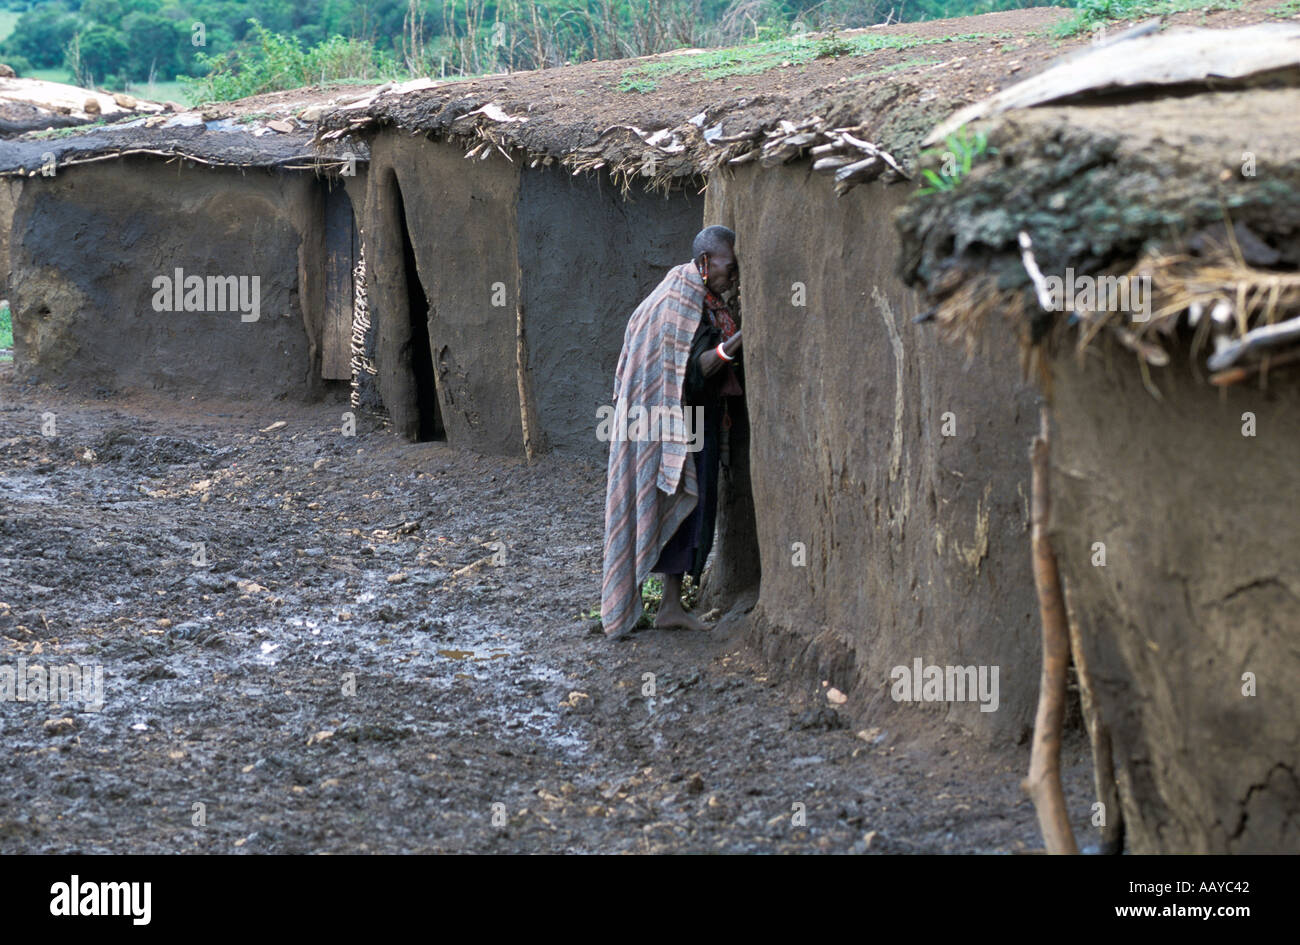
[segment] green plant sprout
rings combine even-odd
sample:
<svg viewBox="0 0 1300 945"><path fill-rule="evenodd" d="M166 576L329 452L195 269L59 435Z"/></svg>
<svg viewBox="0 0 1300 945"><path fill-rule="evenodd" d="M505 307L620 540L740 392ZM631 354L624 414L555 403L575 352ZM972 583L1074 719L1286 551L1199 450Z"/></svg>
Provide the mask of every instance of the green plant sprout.
<svg viewBox="0 0 1300 945"><path fill-rule="evenodd" d="M928 168L922 170L922 177L927 183L918 193L927 194L953 191L970 173L976 158L997 153L997 149L989 146L986 133L982 130L972 133L964 126L945 137L946 151L928 150L922 153L921 158L936 157L942 161L938 171Z"/></svg>

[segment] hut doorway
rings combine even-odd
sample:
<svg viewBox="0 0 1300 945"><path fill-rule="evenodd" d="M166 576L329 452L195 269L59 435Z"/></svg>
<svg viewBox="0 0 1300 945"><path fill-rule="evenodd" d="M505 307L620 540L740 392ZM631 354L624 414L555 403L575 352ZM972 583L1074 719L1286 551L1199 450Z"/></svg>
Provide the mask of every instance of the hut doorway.
<svg viewBox="0 0 1300 945"><path fill-rule="evenodd" d="M428 321L429 303L420 279L400 188L394 175L392 179L395 210L400 226L410 333L410 365L418 414L418 441L442 440L446 438L439 407Z"/></svg>
<svg viewBox="0 0 1300 945"><path fill-rule="evenodd" d="M402 192L396 173L389 169L379 190L373 232L367 234L367 256L373 239L374 259L368 258L368 300L372 324L377 330L377 366L381 393L395 431L415 442L447 439L440 408L429 326L430 306L420 275Z"/></svg>

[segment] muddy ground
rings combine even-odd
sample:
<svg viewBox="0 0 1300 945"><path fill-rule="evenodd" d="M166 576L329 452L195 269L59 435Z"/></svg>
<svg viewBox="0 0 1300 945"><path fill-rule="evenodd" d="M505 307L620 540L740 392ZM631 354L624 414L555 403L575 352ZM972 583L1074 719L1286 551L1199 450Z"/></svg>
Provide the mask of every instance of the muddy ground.
<svg viewBox="0 0 1300 945"><path fill-rule="evenodd" d="M1022 852L1041 847L1031 806L1018 792L1028 746L992 749L919 715L884 728L853 725L850 707L832 708L817 680L778 683L744 650L742 617L708 633L645 630L616 643L590 633L580 615L598 601L604 469L552 456L527 464L404 442L361 418L355 438L340 435L342 404L257 406L101 392L98 399L15 383L10 365L0 369L0 665L102 665L106 705L96 713L77 703L0 702L0 853L67 852ZM1088 844L1089 770L1077 735L1070 738L1068 785L1081 839ZM644 697L645 673L655 673L656 696ZM207 564L194 565L194 542L203 542ZM41 435L46 413L54 414L55 436Z"/></svg>

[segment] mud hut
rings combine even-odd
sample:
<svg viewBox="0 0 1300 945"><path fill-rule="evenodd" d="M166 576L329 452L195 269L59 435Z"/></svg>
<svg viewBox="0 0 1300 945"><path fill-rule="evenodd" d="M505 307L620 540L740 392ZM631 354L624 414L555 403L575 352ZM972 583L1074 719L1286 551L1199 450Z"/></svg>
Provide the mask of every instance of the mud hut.
<svg viewBox="0 0 1300 945"><path fill-rule="evenodd" d="M656 193L634 182L617 182L606 172L575 176L551 156L473 133L476 116L505 125L526 120L489 106L456 125L408 94L379 97L362 122L348 124L349 138L363 137L372 155L364 227L367 234L369 308L379 392L395 430L412 439L437 439L482 452L532 455L550 448L602 464L608 447L595 437L599 407L607 401L627 315L670 267L689 256L689 241L702 224L703 199L683 180Z"/></svg>
<svg viewBox="0 0 1300 945"><path fill-rule="evenodd" d="M217 113L184 112L120 118L106 124L35 133L0 141L0 206L12 204L7 267L18 368L34 377L111 390L164 389L256 399L319 396L328 386L344 384L351 376L352 268L360 246L353 204L364 200L365 152L323 154L311 146L311 126L292 117L269 118L254 107Z"/></svg>
<svg viewBox="0 0 1300 945"><path fill-rule="evenodd" d="M428 400L436 400L449 442L516 453L549 445L603 459L606 447L592 438L596 407L605 403L627 316L667 266L685 259L699 223L728 223L739 232L752 423L742 415L732 433L733 476L723 487L717 569L705 578L707 603L750 614L754 642L792 678L826 680L845 692L857 713L906 727L943 717L995 740L1018 740L1029 728L1038 670L1033 594L1024 547L1027 479L1018 445L1035 423L1034 393L1003 368L1015 363L1010 341L993 364L970 366L912 324L917 301L894 275L897 240L888 217L911 190L909 170L924 132L967 100L955 67L995 37L1024 39L1064 14L1045 10L850 32L851 51L841 56L809 37L794 54L804 65L785 73L780 95L763 76L721 77L694 70L691 53L379 93L322 117L322 142L364 138L373 152L365 229L381 387L398 429L420 437ZM892 698L892 669L923 665L998 672L997 698L924 701L902 704ZM614 274L607 293L594 293L587 269ZM595 344L572 345L575 312L583 325ZM707 178L704 208L689 196ZM946 57L940 62L915 56L928 46ZM606 248L589 247L587 232L600 233ZM434 394L421 393L421 378L433 375ZM432 369L415 365L428 345ZM427 342L415 317L427 311ZM493 308L492 287L506 289Z"/></svg>
<svg viewBox="0 0 1300 945"><path fill-rule="evenodd" d="M65 84L10 75L0 77L0 138L10 138L30 132L47 132L52 129L69 128L98 121L155 115L165 110L165 106L124 95L112 95ZM9 235L16 197L21 188L13 180L6 178L0 185L0 273L7 274L9 270Z"/></svg>
<svg viewBox="0 0 1300 945"><path fill-rule="evenodd" d="M821 114L821 127L889 110L890 102L920 99L936 65L913 55L918 48L939 47L957 62L995 37L1025 36L1061 17L1060 10L1040 10L851 32L847 57L811 38L799 41L796 59L819 67L793 72L781 95L771 95L765 76L746 76L742 82L696 70L692 52L450 82L423 79L384 88L322 115L318 142L334 145L359 140L374 151L365 222L371 273L368 298L379 391L397 430L414 439L444 436L454 444L488 452L531 454L550 448L603 463L607 447L593 436L597 409L606 402L627 315L668 268L689 256L689 236L703 223L703 183L711 171L756 150L785 120ZM915 118L961 102L946 93L915 109L898 109L900 134L915 141L930 124ZM767 65L779 67L790 50L772 50ZM800 144L782 141L785 157L800 153ZM880 71L860 76L864 64Z"/></svg>
<svg viewBox="0 0 1300 945"><path fill-rule="evenodd" d="M1024 540L1027 480L1021 445L1036 415L1034 392L1014 375L1015 351L1009 342L969 369L914 322L918 302L896 277L897 239L890 217L912 188L871 182L842 196L805 159L771 170L752 164L710 180L708 219L724 221L738 232L748 356L747 378L752 442L749 455L761 566L761 595L751 621L752 637L772 662L849 689L872 717L902 725L918 707L893 702L892 668L915 665L998 667L999 703L955 700L944 705L948 719L983 733L1016 740L1029 723L1038 670L1035 607Z"/></svg>
<svg viewBox="0 0 1300 945"><path fill-rule="evenodd" d="M14 76L11 69L0 66L0 71L8 71L9 75L0 75L0 135L10 137L29 132L57 128L66 128L108 120L154 115L167 111L169 106L136 98L122 93L112 94L51 81Z"/></svg>
<svg viewBox="0 0 1300 945"><path fill-rule="evenodd" d="M1300 499L1291 472L1300 460L1300 347L1300 150L1292 130L1300 99L1300 28L1260 26L1237 30L1190 30L1122 38L961 113L935 133L987 143L968 174L944 190L914 198L900 218L906 279L926 290L940 332L974 351L991 339L1018 338L1027 368L1051 400L1050 535L1066 593L1075 664L1092 718L1099 773L1114 767L1114 784L1100 784L1102 795L1117 788L1129 848L1136 852L1293 852L1300 847L1300 786L1296 772L1300 661L1294 638L1300 593L1300 541L1290 519Z"/></svg>

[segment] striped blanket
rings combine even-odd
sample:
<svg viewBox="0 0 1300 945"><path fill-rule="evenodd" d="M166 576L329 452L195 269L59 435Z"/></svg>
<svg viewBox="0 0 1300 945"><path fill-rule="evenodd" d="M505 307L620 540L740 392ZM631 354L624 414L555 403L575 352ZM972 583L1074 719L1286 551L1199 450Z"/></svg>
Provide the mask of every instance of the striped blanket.
<svg viewBox="0 0 1300 945"><path fill-rule="evenodd" d="M664 546L696 506L698 491L694 463L686 462L688 437L681 407L682 388L692 341L702 314L705 286L693 262L675 266L630 317L615 375L613 430L627 430L627 411L638 406L661 420L650 424L650 436L625 437L611 435L607 482L601 621L607 636L617 637L634 627L642 612L640 589Z"/></svg>

